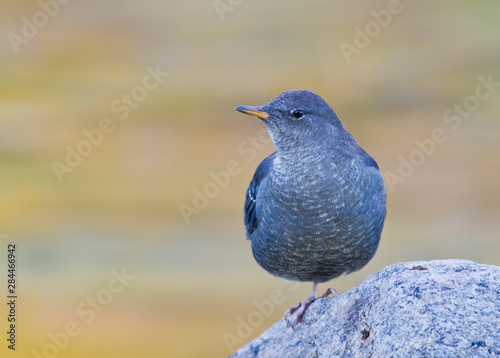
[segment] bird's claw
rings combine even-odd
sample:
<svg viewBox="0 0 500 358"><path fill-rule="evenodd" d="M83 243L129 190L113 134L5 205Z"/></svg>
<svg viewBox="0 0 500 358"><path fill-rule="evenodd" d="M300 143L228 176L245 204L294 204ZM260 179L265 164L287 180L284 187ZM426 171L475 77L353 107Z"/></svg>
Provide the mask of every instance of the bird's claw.
<svg viewBox="0 0 500 358"><path fill-rule="evenodd" d="M309 296L306 300L301 302L295 306L292 307L287 310L284 316L285 321L287 317L287 316L294 313L298 311L297 317L293 320L292 325L292 329L294 329L294 327L297 322L301 322L306 311L309 307L316 299L316 297Z"/></svg>
<svg viewBox="0 0 500 358"><path fill-rule="evenodd" d="M301 302L295 306L289 308L285 313L283 318L286 320L286 318L289 316L287 315L293 314L296 310L300 308L300 307L303 302Z"/></svg>
<svg viewBox="0 0 500 358"><path fill-rule="evenodd" d="M287 316L294 313L298 311L297 317L293 320L292 324L292 328L294 331L294 327L296 323L301 322L306 311L309 307L316 299L323 298L327 297L333 294L337 294L336 290L332 288L329 288L323 295L317 298L313 296L308 297L306 300L299 303L295 306L291 307L285 312L284 319L286 320Z"/></svg>

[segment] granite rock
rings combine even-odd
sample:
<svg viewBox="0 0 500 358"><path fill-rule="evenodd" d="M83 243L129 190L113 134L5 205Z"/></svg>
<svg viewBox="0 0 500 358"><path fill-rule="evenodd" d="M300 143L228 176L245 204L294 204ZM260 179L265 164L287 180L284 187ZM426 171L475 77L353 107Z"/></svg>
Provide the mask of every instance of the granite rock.
<svg viewBox="0 0 500 358"><path fill-rule="evenodd" d="M254 357L318 357L500 357L500 267L475 263L464 260L436 260L393 264L371 275L357 287L331 297L315 301L304 316L303 322L296 324L294 331L291 326L294 315L280 320L256 339L241 348L233 354L233 358Z"/></svg>

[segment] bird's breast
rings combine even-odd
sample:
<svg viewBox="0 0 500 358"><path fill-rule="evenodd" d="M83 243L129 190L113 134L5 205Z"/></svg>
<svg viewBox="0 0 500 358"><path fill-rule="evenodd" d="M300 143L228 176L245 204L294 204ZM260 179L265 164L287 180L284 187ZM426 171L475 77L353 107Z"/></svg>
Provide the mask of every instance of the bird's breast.
<svg viewBox="0 0 500 358"><path fill-rule="evenodd" d="M263 191L266 197L260 202L266 203L263 215L264 220L269 217L280 218L269 225L281 225L288 222L287 228L280 227L279 229L289 231L293 230L295 236L299 230L303 234L309 233L317 234L323 231L331 231L342 217L346 206L347 197L351 191L348 181L340 175L328 175L324 172L313 168L306 171L296 167L294 171L286 174L278 173L269 176L266 184L267 190Z"/></svg>
<svg viewBox="0 0 500 358"><path fill-rule="evenodd" d="M366 264L376 251L385 214L385 202L381 195L377 194L383 184L379 173L367 168L355 161L322 161L312 157L306 164L302 161L281 166L279 161L275 164L261 184L257 197L256 208L259 219L259 226L252 239L252 248L254 256L261 266L277 276L301 280L316 280L320 282L336 277L342 273L355 271Z"/></svg>

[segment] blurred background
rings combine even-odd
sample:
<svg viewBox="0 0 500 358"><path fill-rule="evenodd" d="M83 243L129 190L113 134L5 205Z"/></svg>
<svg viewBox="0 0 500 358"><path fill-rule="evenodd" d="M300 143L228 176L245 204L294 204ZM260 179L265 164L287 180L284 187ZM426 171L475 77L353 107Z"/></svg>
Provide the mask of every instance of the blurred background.
<svg viewBox="0 0 500 358"><path fill-rule="evenodd" d="M7 243L18 244L17 357L225 357L270 327L289 307L308 297L312 284L295 285L267 274L254 260L245 234L242 216L245 191L259 162L274 151L260 120L234 112L235 105L263 105L285 90L307 88L319 94L331 105L361 146L377 160L388 186L388 216L377 256L362 270L320 286L319 292L332 285L340 292L349 290L386 265L402 261L459 258L500 266L499 224L500 220L500 90L499 2L495 1L412 2L408 1L184 1L39 1L3 1L0 17L0 164L1 230L0 254L1 332L7 331L6 288ZM4 333L0 353L10 357ZM417 143L426 143L425 152Z"/></svg>

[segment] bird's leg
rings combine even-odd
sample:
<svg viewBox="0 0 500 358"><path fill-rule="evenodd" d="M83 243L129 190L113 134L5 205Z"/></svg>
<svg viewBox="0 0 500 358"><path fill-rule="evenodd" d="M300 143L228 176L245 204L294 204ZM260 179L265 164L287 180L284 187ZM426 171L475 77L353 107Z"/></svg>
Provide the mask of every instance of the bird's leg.
<svg viewBox="0 0 500 358"><path fill-rule="evenodd" d="M300 322L303 315L303 314L309 305L316 299L317 287L317 283L313 283L313 289L310 295L306 300L299 303L297 305L290 308L285 312L284 319L290 314L292 314L296 311L299 310L299 316L302 311L302 314L299 321Z"/></svg>
<svg viewBox="0 0 500 358"><path fill-rule="evenodd" d="M310 295L306 300L301 302L295 306L291 307L285 312L284 319L286 319L289 314L293 314L294 312L298 311L297 317L292 324L292 330L296 322L301 322L304 315L306 311L309 307L315 300L319 298L323 298L327 297L332 294L338 294L333 288L329 288L323 295L317 298L317 287L318 283L313 283L313 287L312 291Z"/></svg>
<svg viewBox="0 0 500 358"><path fill-rule="evenodd" d="M314 281L312 291L310 295L306 300L301 302L295 306L291 307L285 312L284 319L290 314L292 314L298 310L298 313L296 318L291 325L293 330L296 322L301 322L304 315L306 311L309 307L317 298L317 287L318 283ZM330 293L336 292L332 289L328 289L327 292L320 297L321 298L327 297Z"/></svg>

